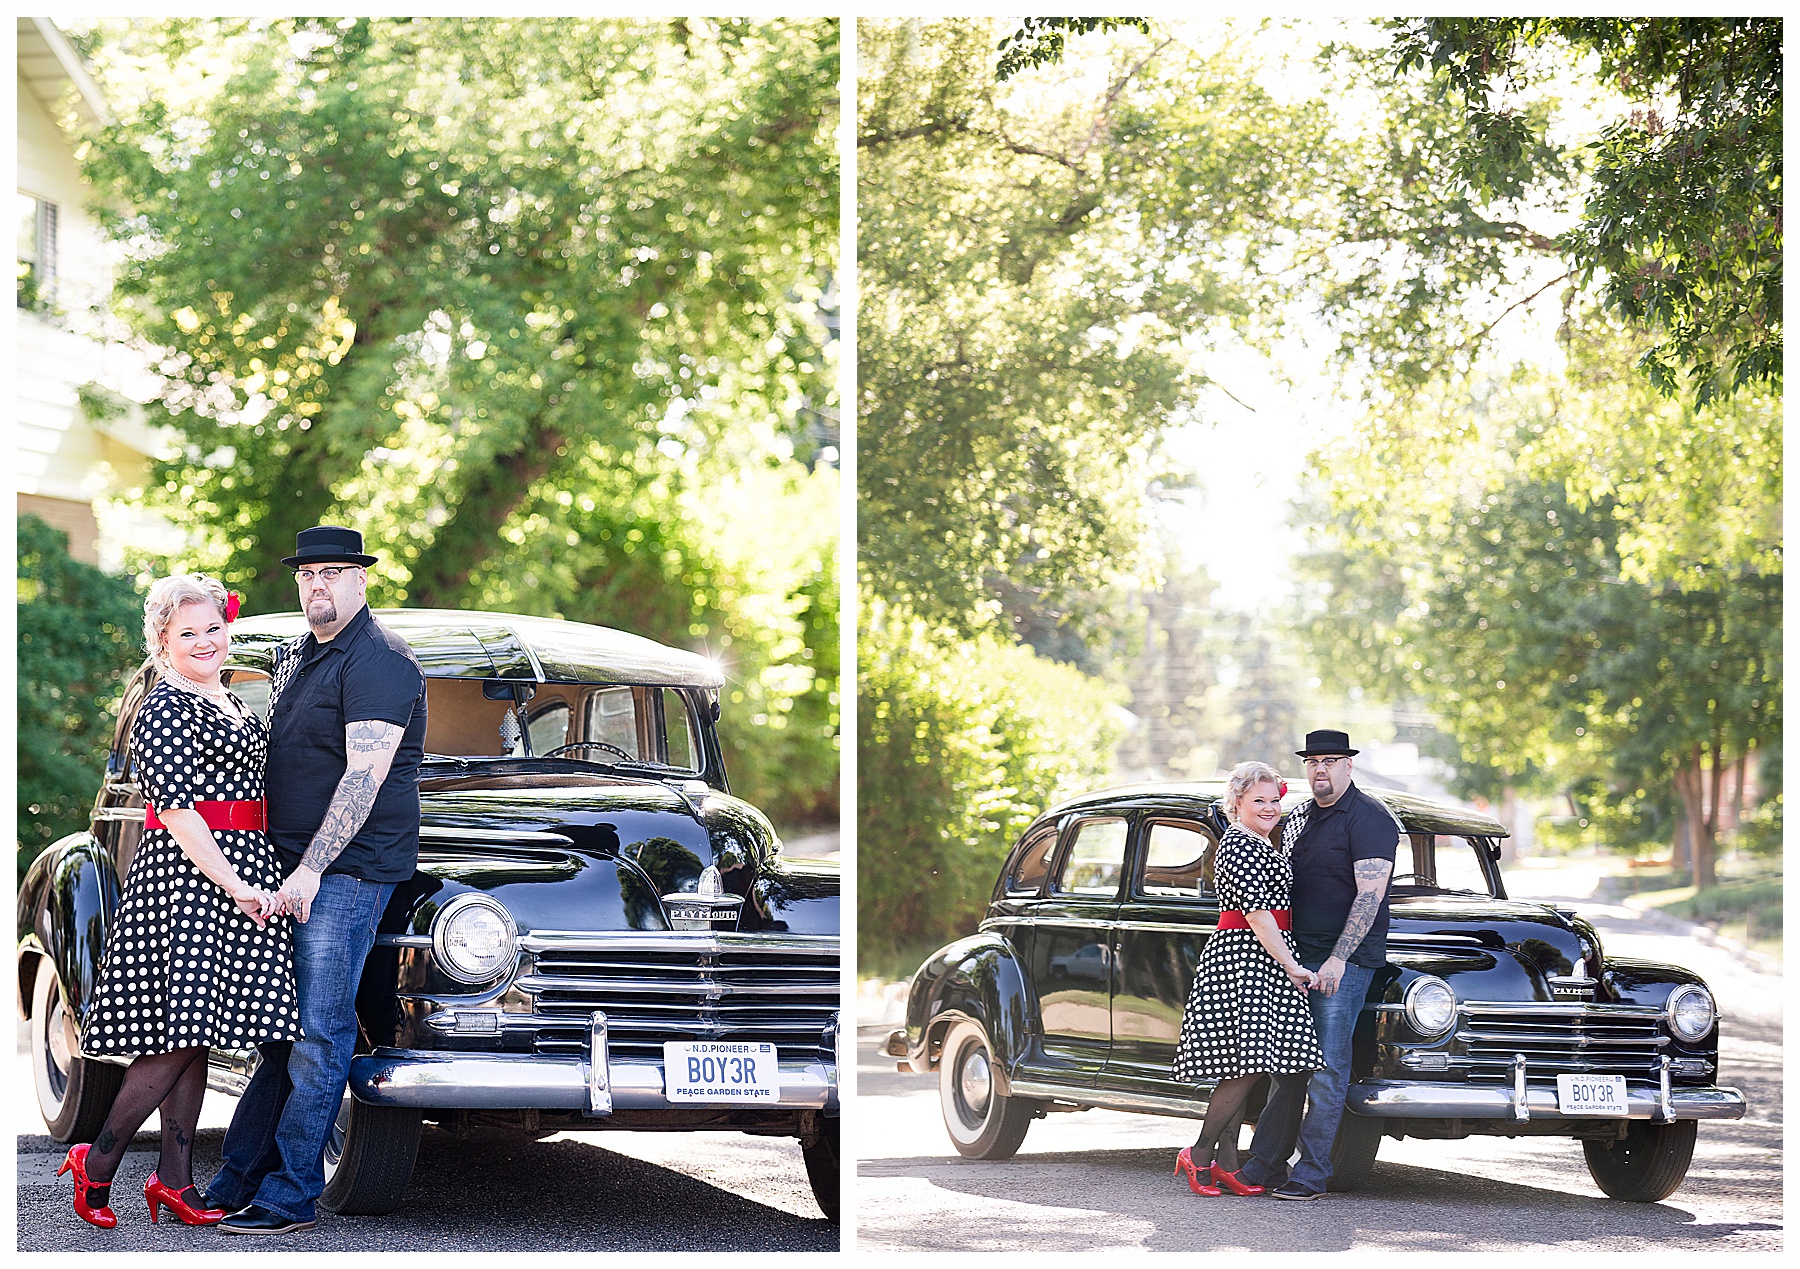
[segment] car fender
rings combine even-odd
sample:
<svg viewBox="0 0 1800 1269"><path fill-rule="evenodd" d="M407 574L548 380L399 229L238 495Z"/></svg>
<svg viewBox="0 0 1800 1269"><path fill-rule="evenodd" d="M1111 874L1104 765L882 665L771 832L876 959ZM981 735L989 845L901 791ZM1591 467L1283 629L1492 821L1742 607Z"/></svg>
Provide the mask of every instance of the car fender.
<svg viewBox="0 0 1800 1269"><path fill-rule="evenodd" d="M36 951L54 966L73 1017L84 1020L98 977L112 914L120 899L121 885L110 856L91 833L82 832L59 840L35 860L19 893L20 958ZM22 1001L28 998L25 966L20 967Z"/></svg>
<svg viewBox="0 0 1800 1269"><path fill-rule="evenodd" d="M1041 1032L1038 1002L1011 941L996 933L984 932L950 943L927 960L914 975L907 999L907 1062L916 1073L927 1073L935 1067L937 1049L953 1022L967 1020L980 1025L988 1038L997 1074L1009 1085L1012 1072L1029 1051L1034 1037Z"/></svg>

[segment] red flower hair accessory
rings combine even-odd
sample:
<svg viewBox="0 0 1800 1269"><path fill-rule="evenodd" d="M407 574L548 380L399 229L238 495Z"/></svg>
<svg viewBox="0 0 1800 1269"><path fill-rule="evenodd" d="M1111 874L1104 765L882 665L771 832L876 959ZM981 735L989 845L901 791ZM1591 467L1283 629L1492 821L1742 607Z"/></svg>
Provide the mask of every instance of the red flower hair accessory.
<svg viewBox="0 0 1800 1269"><path fill-rule="evenodd" d="M241 598L236 592L229 592L224 614L227 625L237 619L240 610Z"/></svg>
<svg viewBox="0 0 1800 1269"><path fill-rule="evenodd" d="M1285 798L1288 792L1288 786L1285 780L1278 781L1278 796Z"/></svg>

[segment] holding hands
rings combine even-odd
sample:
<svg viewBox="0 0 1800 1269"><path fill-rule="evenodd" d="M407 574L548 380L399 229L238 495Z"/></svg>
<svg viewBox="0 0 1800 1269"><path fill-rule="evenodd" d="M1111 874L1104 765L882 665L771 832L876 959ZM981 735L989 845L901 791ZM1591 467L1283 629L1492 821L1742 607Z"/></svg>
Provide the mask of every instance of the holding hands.
<svg viewBox="0 0 1800 1269"><path fill-rule="evenodd" d="M277 893L277 898L281 904L281 910L292 915L302 924L309 920L311 903L316 896L320 885L320 873L302 864L295 868Z"/></svg>
<svg viewBox="0 0 1800 1269"><path fill-rule="evenodd" d="M1292 965L1284 969L1293 985L1303 994L1314 987L1317 980L1317 974L1296 962Z"/></svg>
<svg viewBox="0 0 1800 1269"><path fill-rule="evenodd" d="M273 892L245 884L241 885L231 896L237 907L254 921L259 929L263 928L268 920L282 913L282 906L279 897Z"/></svg>

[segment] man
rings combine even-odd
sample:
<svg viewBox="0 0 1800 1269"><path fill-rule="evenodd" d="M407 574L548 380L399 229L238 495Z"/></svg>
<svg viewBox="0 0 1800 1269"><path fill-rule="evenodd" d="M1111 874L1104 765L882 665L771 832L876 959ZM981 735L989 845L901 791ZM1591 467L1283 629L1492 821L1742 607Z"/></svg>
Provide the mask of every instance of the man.
<svg viewBox="0 0 1800 1269"><path fill-rule="evenodd" d="M1369 984L1386 959L1385 942L1389 919L1387 892L1401 831L1397 821L1386 808L1356 787L1352 779L1354 750L1346 732L1327 729L1309 732L1300 751L1313 797L1290 813L1281 835L1293 866L1292 921L1299 960L1318 977L1307 999L1326 1064L1318 1072L1273 1077L1269 1100L1257 1123L1250 1159L1239 1174L1248 1182L1268 1186L1276 1199L1310 1200L1324 1192L1331 1174L1330 1154L1344 1109L1351 1071L1353 1033ZM1300 1160L1282 1184L1297 1138Z"/></svg>
<svg viewBox="0 0 1800 1269"><path fill-rule="evenodd" d="M299 532L295 554L281 562L294 570L310 633L285 645L277 655L272 686L267 794L270 841L291 872L278 893L284 909L295 917L295 970L304 1039L261 1046L261 1059L224 1139L222 1168L207 1190L207 1205L231 1212L217 1227L226 1234L282 1234L313 1227L324 1183L322 1154L344 1094L357 1031L354 1001L364 961L395 883L411 876L416 865L420 817L418 781L426 723L424 676L408 645L374 618L366 605L367 567L377 559L364 553L361 533L339 526L320 526Z"/></svg>

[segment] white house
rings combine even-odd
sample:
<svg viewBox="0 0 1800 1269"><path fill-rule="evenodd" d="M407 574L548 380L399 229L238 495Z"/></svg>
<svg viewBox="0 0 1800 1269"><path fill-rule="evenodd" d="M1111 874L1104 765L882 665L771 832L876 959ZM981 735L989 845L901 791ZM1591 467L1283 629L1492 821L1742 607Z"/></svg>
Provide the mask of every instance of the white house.
<svg viewBox="0 0 1800 1269"><path fill-rule="evenodd" d="M19 17L17 21L18 239L19 285L16 330L14 464L19 514L34 513L68 533L75 558L117 569L124 545L173 548L172 530L166 522L119 498L146 483L150 457L168 443L132 399L147 399L152 389L142 357L116 339L116 324L109 312L111 285L108 245L87 206L94 197L76 167L71 126L105 121L106 104L75 49L49 18Z"/></svg>

